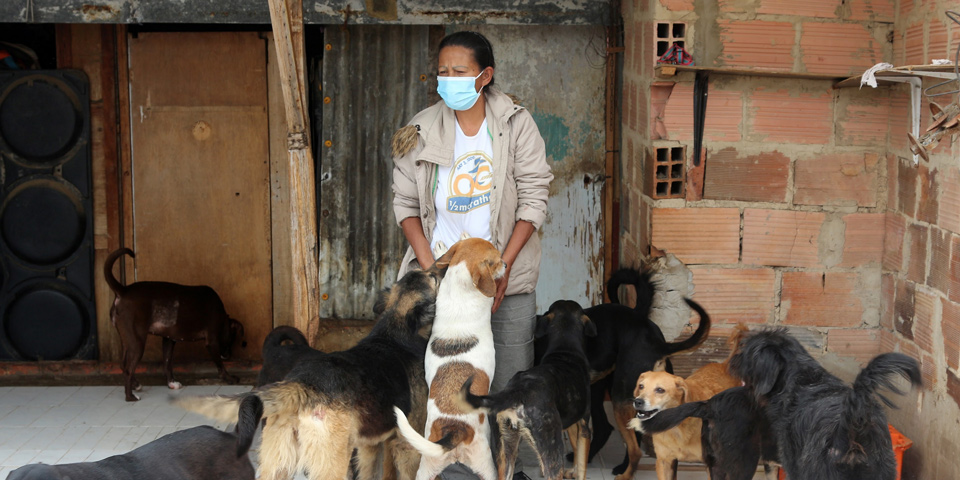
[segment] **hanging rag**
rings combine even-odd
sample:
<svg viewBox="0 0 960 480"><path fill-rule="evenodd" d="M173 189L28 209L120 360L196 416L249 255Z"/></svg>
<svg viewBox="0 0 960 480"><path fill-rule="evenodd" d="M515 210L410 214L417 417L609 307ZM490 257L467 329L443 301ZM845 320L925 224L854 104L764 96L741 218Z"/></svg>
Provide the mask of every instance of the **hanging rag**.
<svg viewBox="0 0 960 480"><path fill-rule="evenodd" d="M664 54L658 58L657 63L660 64L669 64L689 66L695 65L692 57L678 42L674 42Z"/></svg>
<svg viewBox="0 0 960 480"><path fill-rule="evenodd" d="M860 87L861 89L864 84L866 84L874 88L878 87L877 86L877 82L875 77L875 73L879 71L886 70L894 68L892 64L881 62L871 67L864 72L861 78Z"/></svg>

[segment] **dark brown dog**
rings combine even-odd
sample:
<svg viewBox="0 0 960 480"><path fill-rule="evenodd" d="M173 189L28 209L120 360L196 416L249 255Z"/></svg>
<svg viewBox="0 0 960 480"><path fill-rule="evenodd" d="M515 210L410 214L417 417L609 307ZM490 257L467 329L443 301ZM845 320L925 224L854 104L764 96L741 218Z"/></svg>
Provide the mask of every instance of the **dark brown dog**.
<svg viewBox="0 0 960 480"><path fill-rule="evenodd" d="M182 385L173 378L172 359L174 345L178 341L205 340L206 347L218 369L220 379L232 384L238 381L237 377L228 375L221 360L229 358L232 352L232 344L237 336L243 336L243 325L228 316L220 298L214 290L207 286L188 286L167 282L143 281L124 286L112 274L114 261L125 254L135 257L131 249L123 248L111 253L104 262L104 277L116 296L111 309L111 321L118 330L123 348L122 368L125 376L125 393L127 402L140 400L133 390L140 390L140 385L135 376L135 369L143 354L148 333L163 337L163 354L167 385L172 389L179 389Z"/></svg>

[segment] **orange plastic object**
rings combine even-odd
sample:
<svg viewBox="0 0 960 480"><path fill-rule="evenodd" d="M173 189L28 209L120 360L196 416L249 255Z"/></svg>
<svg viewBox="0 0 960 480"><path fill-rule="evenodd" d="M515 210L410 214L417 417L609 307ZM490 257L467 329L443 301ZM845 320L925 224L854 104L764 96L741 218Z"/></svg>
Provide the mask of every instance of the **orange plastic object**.
<svg viewBox="0 0 960 480"><path fill-rule="evenodd" d="M896 480L900 480L902 467L903 455L904 452L911 447L913 442L902 434L891 425L887 424L891 435L892 445L896 461L897 469L897 473ZM781 480L787 480L786 474L784 469L780 469L778 478Z"/></svg>

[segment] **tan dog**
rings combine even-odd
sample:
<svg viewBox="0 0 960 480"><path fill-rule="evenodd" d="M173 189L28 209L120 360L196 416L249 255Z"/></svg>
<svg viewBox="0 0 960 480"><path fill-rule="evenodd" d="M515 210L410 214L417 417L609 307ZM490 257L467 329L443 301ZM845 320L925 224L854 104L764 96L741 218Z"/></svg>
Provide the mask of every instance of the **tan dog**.
<svg viewBox="0 0 960 480"><path fill-rule="evenodd" d="M741 385L741 381L728 372L728 363L735 349L723 363L711 363L703 366L685 379L662 371L648 371L639 376L634 393L634 407L637 411L636 417L629 422L628 427L642 432L642 421L650 419L663 410L679 406L684 403L707 400L719 392ZM701 435L702 420L695 418L688 418L675 428L659 433L655 433L651 436L656 454L656 470L658 480L671 480L677 477L675 461L694 462L703 462ZM735 348L746 327L738 326L727 342Z"/></svg>
<svg viewBox="0 0 960 480"><path fill-rule="evenodd" d="M470 378L474 378L470 393L483 396L488 394L495 367L495 353L490 321L497 281L506 269L498 250L487 240L470 238L455 243L445 255L451 261L437 294L436 313L424 363L429 392L425 437L411 427L402 411L395 408L399 432L422 456L417 476L417 480L432 480L450 464L459 462L470 468L483 480L493 480L497 475L489 443L490 423L482 412L463 413L457 401L461 387Z"/></svg>

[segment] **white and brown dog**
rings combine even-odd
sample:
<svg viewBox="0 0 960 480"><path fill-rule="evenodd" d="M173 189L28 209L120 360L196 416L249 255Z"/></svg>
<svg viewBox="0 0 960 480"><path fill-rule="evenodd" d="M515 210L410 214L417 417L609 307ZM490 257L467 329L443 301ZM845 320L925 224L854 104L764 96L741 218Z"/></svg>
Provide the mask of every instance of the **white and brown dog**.
<svg viewBox="0 0 960 480"><path fill-rule="evenodd" d="M497 474L489 444L490 423L483 413L463 413L457 401L461 387L470 377L474 378L470 393L487 396L495 367L495 355L491 324L491 311L496 290L496 281L504 274L505 266L497 249L484 239L470 238L455 243L447 253L450 263L437 295L435 319L425 358L425 376L430 389L427 407L426 438L411 427L402 411L396 408L398 429L405 439L422 454L417 480L430 480L440 474L448 465L459 462L468 467L483 480L494 480Z"/></svg>

